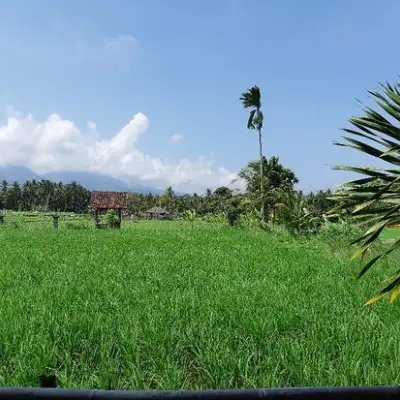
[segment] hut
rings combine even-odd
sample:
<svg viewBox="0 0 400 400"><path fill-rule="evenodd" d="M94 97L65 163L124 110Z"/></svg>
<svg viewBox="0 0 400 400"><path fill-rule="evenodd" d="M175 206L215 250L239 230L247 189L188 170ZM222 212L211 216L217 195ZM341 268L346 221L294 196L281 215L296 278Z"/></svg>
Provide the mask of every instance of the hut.
<svg viewBox="0 0 400 400"><path fill-rule="evenodd" d="M114 192L96 191L92 191L91 194L91 199L90 203L94 214L95 223L96 227L100 227L99 214L106 212L108 210L113 210L117 211L119 220L117 226L120 229L122 216L122 211L128 209L129 193L125 192Z"/></svg>
<svg viewBox="0 0 400 400"><path fill-rule="evenodd" d="M171 214L166 210L160 207L156 206L157 207L153 207L148 210L144 212L144 217L148 219L171 219Z"/></svg>

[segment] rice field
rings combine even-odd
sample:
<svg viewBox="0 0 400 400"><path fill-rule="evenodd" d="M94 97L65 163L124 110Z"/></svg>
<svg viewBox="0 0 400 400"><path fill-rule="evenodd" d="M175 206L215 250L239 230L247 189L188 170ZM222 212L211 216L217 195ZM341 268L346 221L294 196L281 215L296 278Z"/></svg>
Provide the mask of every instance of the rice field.
<svg viewBox="0 0 400 400"><path fill-rule="evenodd" d="M361 281L355 280L360 265L350 262L346 252L338 252L337 246L319 237L308 240L256 231L201 225L192 227L176 221L125 223L122 230L68 229L61 221L58 233L51 230L51 220L30 228L8 223L0 231L0 386L35 386L39 375L54 372L60 379L62 387L75 388L134 389L206 389L305 386L400 384L400 309L398 304L389 305L384 302L365 308L362 304L377 291L380 272L373 272Z"/></svg>
<svg viewBox="0 0 400 400"><path fill-rule="evenodd" d="M383 233L383 238L387 240L392 240L399 239L400 237L400 227L394 227L386 229Z"/></svg>

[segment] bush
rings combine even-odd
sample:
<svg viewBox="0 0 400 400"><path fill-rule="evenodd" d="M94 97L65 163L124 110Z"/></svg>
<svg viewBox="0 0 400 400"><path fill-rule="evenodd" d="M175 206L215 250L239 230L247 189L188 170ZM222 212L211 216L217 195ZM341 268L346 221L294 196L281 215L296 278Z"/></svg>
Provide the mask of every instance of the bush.
<svg viewBox="0 0 400 400"><path fill-rule="evenodd" d="M108 210L104 217L106 223L108 227L112 228L116 228L119 227L120 222L119 218L117 214L114 210Z"/></svg>
<svg viewBox="0 0 400 400"><path fill-rule="evenodd" d="M216 212L218 213L213 213L207 214L202 218L205 222L209 223L220 224L218 225L223 225L227 224L227 214L224 212Z"/></svg>
<svg viewBox="0 0 400 400"><path fill-rule="evenodd" d="M197 215L196 210L186 210L183 214L183 218L185 222L190 223L193 228L194 224L194 223L196 219Z"/></svg>
<svg viewBox="0 0 400 400"><path fill-rule="evenodd" d="M338 244L347 245L361 235L363 231L360 227L345 220L341 220L338 222L326 222L322 224L319 230L318 235L323 240L335 245L336 246Z"/></svg>
<svg viewBox="0 0 400 400"><path fill-rule="evenodd" d="M323 242L329 246L331 251L335 254L342 256L343 254L347 257L353 256L357 246L350 244L356 239L360 237L368 228L367 226L361 227L346 220L341 220L334 223L330 222L325 222L320 229L317 236ZM385 243L378 238L366 253L366 260L382 252L386 249ZM382 261L386 258L383 256Z"/></svg>
<svg viewBox="0 0 400 400"><path fill-rule="evenodd" d="M252 210L245 213L242 213L239 217L239 222L240 226L248 228L254 228L261 227L261 222L256 213L254 210Z"/></svg>
<svg viewBox="0 0 400 400"><path fill-rule="evenodd" d="M291 211L286 212L284 216L281 220L281 223L286 227L287 231L294 235L298 235L307 236L314 235L318 232L322 222L322 218L314 216L310 213L305 208L299 211L301 212L294 213L290 212Z"/></svg>
<svg viewBox="0 0 400 400"><path fill-rule="evenodd" d="M226 214L226 216L229 226L237 226L239 221L239 218L241 213L240 209L234 207L230 207Z"/></svg>
<svg viewBox="0 0 400 400"><path fill-rule="evenodd" d="M286 228L291 234L307 236L316 234L323 220L321 216L315 215L308 210L305 203L303 195L298 192L288 192L282 194L280 203L275 205L274 220L279 223L285 226Z"/></svg>

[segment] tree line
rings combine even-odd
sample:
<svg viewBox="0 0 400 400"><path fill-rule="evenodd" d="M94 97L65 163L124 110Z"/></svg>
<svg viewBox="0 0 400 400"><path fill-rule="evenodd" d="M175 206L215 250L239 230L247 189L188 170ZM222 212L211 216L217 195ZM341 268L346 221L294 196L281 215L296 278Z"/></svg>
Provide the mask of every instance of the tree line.
<svg viewBox="0 0 400 400"><path fill-rule="evenodd" d="M296 191L294 187L298 180L294 172L282 165L276 156L269 159L263 157L263 178L260 177L260 160L250 161L239 173L239 177L245 181L245 190L241 192L222 186L214 190L208 189L203 194L194 194L176 195L172 187L168 187L162 195L131 193L129 203L129 213L137 215L155 206L163 207L175 216L183 215L188 210L193 211L200 216L219 213L231 213L242 214L252 212L258 215L260 204L260 188L262 182L264 194L263 198L264 206L263 210L264 220L272 222L279 222L289 206L292 212L293 207L297 207L301 214L305 208L310 215L317 216L327 212L332 205L330 198L331 194L330 190L305 194L300 191ZM58 212L85 213L90 212L90 198L91 192L75 181L67 184L53 182L48 180L33 180L20 184L16 182L12 183L2 180L0 190L0 210Z"/></svg>
<svg viewBox="0 0 400 400"><path fill-rule="evenodd" d="M57 183L47 180L33 180L20 184L17 182L10 183L5 180L1 181L0 196L0 210L27 211L40 211L47 212L56 211L61 212L84 213L88 211L90 200L90 191L86 189L75 181L68 184Z"/></svg>

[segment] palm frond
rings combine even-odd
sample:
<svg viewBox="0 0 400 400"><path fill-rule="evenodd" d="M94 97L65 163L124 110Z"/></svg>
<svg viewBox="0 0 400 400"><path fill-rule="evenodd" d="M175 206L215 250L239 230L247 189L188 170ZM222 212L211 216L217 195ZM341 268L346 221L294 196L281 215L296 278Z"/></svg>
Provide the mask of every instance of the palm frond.
<svg viewBox="0 0 400 400"><path fill-rule="evenodd" d="M251 109L247 123L247 129L252 130L256 129L258 130L262 129L263 121L263 115L261 111L261 92L258 86L254 86L249 89L241 95L240 99L245 109L246 108L251 108Z"/></svg>
<svg viewBox="0 0 400 400"><path fill-rule="evenodd" d="M254 87L248 89L246 92L242 93L240 99L242 102L244 107L247 108L253 108L260 109L261 107L261 92L258 86L252 86Z"/></svg>
<svg viewBox="0 0 400 400"><path fill-rule="evenodd" d="M255 129L254 120L254 118L256 111L255 109L250 112L247 124L247 129Z"/></svg>
<svg viewBox="0 0 400 400"><path fill-rule="evenodd" d="M262 129L263 125L263 118L264 120L263 114L261 110L258 110L254 118L253 125L257 130Z"/></svg>
<svg viewBox="0 0 400 400"><path fill-rule="evenodd" d="M353 117L349 119L352 129L346 128L342 130L347 134L336 145L353 149L386 162L392 167L385 169L378 169L370 167L344 166L335 166L334 169L354 172L362 176L360 178L343 184L333 197L338 203L331 213L350 212L350 218L367 226L366 232L351 243L358 246L353 258L363 257L370 253L372 247L387 227L400 222L400 126L396 125L400 120L400 85L385 84L381 86L381 91L369 92L374 99L379 112L369 107L364 108L365 116L359 117ZM390 280L389 284L376 295L365 304L370 304L391 293L391 302L400 294L400 269ZM364 265L359 275L360 277L367 273L379 260L400 248L400 238L387 249L376 253Z"/></svg>

